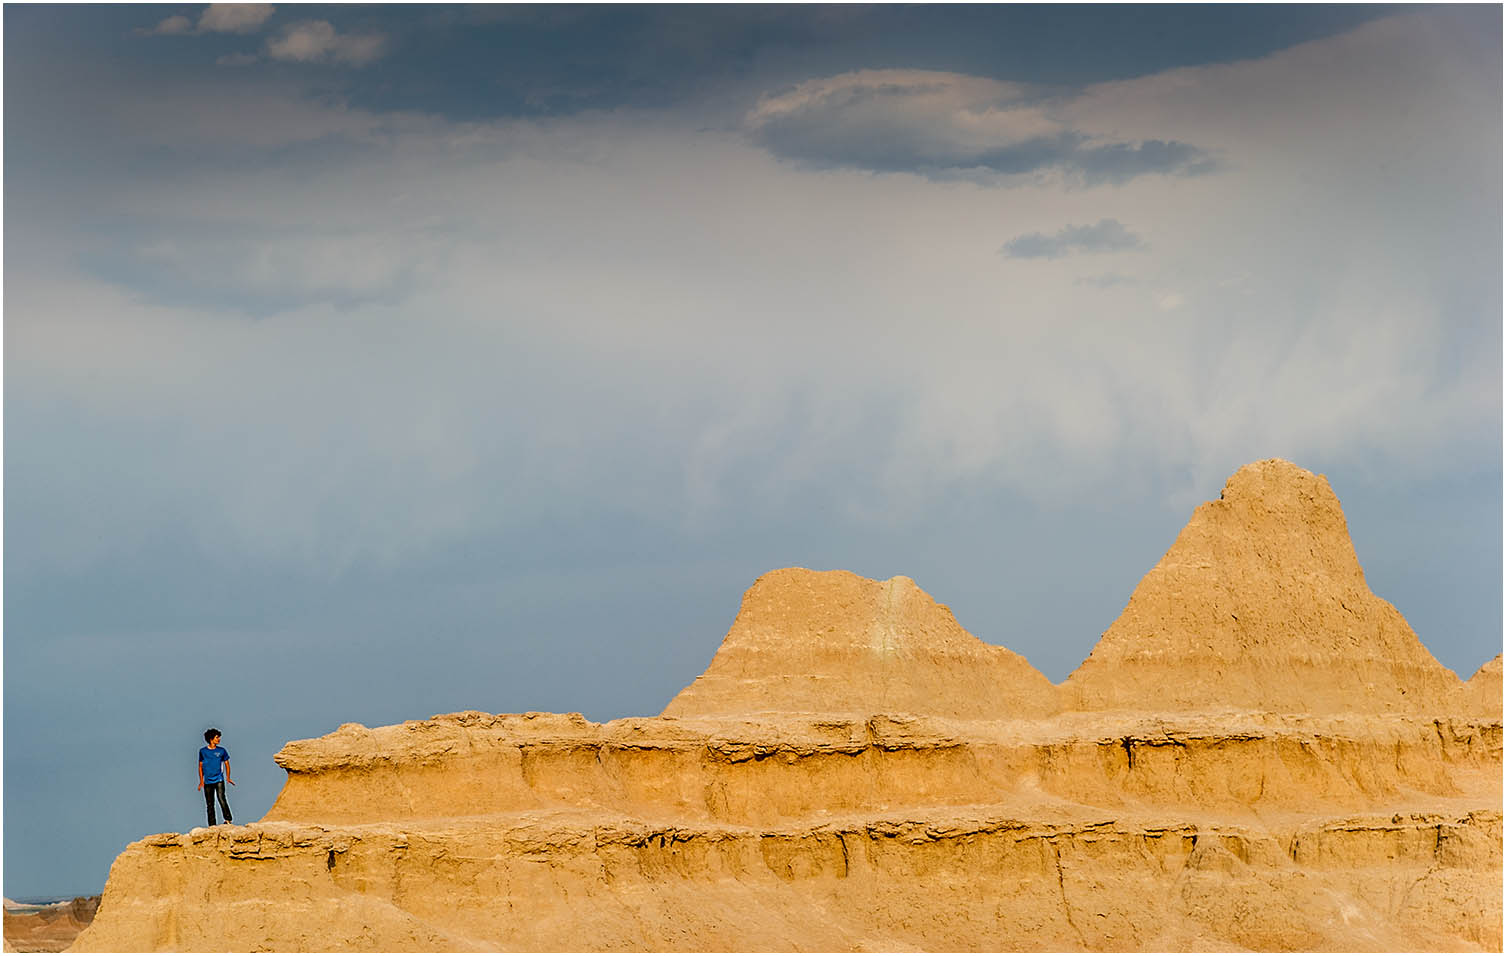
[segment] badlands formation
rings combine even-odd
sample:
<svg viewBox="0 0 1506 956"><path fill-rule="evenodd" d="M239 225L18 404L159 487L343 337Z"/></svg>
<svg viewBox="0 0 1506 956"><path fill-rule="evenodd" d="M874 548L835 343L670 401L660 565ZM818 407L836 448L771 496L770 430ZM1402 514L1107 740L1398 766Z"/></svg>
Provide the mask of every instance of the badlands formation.
<svg viewBox="0 0 1506 956"><path fill-rule="evenodd" d="M91 921L99 905L100 896L93 896L40 905L27 905L4 899L4 952L59 952L64 950Z"/></svg>
<svg viewBox="0 0 1506 956"><path fill-rule="evenodd" d="M755 582L712 664L657 717L591 723L578 715L457 713L373 730L351 723L322 738L291 742L276 757L289 779L271 811L256 824L151 836L129 846L113 865L98 915L74 950L1500 950L1502 946L1502 670L1499 656L1466 683L1435 661L1394 608L1368 590L1336 498L1324 478L1274 459L1243 467L1186 527L1082 666L1058 687L1009 650L979 642L908 578L871 581L843 571L776 570Z"/></svg>

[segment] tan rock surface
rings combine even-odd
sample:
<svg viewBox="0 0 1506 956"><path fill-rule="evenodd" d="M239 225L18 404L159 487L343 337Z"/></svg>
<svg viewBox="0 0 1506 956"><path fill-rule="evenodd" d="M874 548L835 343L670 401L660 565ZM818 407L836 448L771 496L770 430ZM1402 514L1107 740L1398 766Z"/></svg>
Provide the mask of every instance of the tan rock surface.
<svg viewBox="0 0 1506 956"><path fill-rule="evenodd" d="M1502 736L1499 657L1466 685L1436 663L1391 606L1369 594L1327 482L1284 462L1263 462L1235 474L1220 501L1202 507L1082 668L1059 690L1014 653L978 641L907 578L873 582L845 572L776 571L756 581L712 665L658 716L594 723L578 715L458 713L376 729L349 723L323 738L290 742L275 758L289 778L275 805L259 823L146 837L115 860L98 917L73 946L76 951L240 949L315 950L1500 950L1502 946Z"/></svg>
<svg viewBox="0 0 1506 956"><path fill-rule="evenodd" d="M281 823L148 838L129 847L111 870L111 900L74 949L475 950L738 950L1277 949L1500 949L1500 817L1492 811L1313 817L1258 827L1209 819L979 807L964 812L910 811L839 817L782 827L688 826L678 821L544 811L414 826L323 826ZM128 880L137 887L129 894L113 889Z"/></svg>
<svg viewBox="0 0 1506 956"><path fill-rule="evenodd" d="M1502 655L1496 657L1482 665L1466 684L1463 695L1465 709L1467 713L1493 716L1498 720L1502 718L1503 698Z"/></svg>
<svg viewBox="0 0 1506 956"><path fill-rule="evenodd" d="M1088 713L1022 721L956 721L908 716L857 718L768 715L730 719L631 718L597 725L577 715L491 715L471 712L369 730L351 723L325 738L290 743L276 757L289 779L265 821L361 825L567 808L666 817L693 823L782 824L825 813L1002 803L1079 805L1229 815L1309 810L1315 800L1348 812L1382 812L1414 792L1450 797L1475 792L1499 799L1499 722L1410 717L1143 716L1114 718Z"/></svg>
<svg viewBox="0 0 1506 956"><path fill-rule="evenodd" d="M735 621L707 670L665 707L664 716L710 716L775 711L821 713L912 713L954 717L1038 716L1055 710L1055 687L1018 653L982 642L961 627L951 613L905 576L877 582L848 572L790 568L766 573L747 591Z"/></svg>
<svg viewBox="0 0 1506 956"><path fill-rule="evenodd" d="M1354 550L1340 504L1324 477L1274 458L1243 467L1229 479L1219 499L1201 505L1160 562L1141 580L1124 611L1062 688L1069 708L1168 711L1233 709L1298 713L1446 713L1459 686L1458 677L1435 660L1395 608L1370 592Z"/></svg>

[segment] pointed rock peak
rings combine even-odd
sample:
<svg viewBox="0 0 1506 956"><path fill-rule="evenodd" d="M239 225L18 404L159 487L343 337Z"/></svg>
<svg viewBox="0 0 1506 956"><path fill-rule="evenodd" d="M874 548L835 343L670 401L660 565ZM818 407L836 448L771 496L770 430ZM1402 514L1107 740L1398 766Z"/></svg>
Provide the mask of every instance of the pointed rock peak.
<svg viewBox="0 0 1506 956"><path fill-rule="evenodd" d="M1209 552L1244 552L1266 565L1300 567L1310 572L1363 579L1363 573L1353 548L1342 507L1324 475L1318 475L1282 459L1269 459L1242 466L1226 482L1219 499L1200 505L1168 555L1179 554L1199 560L1210 558Z"/></svg>
<svg viewBox="0 0 1506 956"><path fill-rule="evenodd" d="M1219 500L1230 501L1259 501L1274 505L1306 504L1310 503L1338 508L1339 503L1325 476L1315 474L1285 459L1273 458L1248 464L1239 468L1226 482Z"/></svg>
<svg viewBox="0 0 1506 956"><path fill-rule="evenodd" d="M1324 535L1331 537L1330 545L1351 556L1353 552L1342 507L1326 478L1281 459L1270 459L1243 466L1227 480L1218 500L1206 503L1197 512L1221 515L1227 520L1238 519L1246 532L1267 532L1278 527L1286 536L1300 529L1311 536Z"/></svg>
<svg viewBox="0 0 1506 956"><path fill-rule="evenodd" d="M845 645L853 637L861 638L860 643L912 647L929 642L954 640L961 636L977 641L958 626L949 609L940 604L905 575L879 582L844 570L817 571L803 568L784 568L760 576L745 594L737 618L726 639L726 643L796 643L807 647Z"/></svg>
<svg viewBox="0 0 1506 956"><path fill-rule="evenodd" d="M904 575L879 582L850 572L785 568L762 575L745 594L740 611L709 668L669 704L664 713L673 717L766 712L907 713L960 717L1004 717L1024 712L1038 716L1054 707L1054 687L1018 654L980 641L958 625L951 612Z"/></svg>
<svg viewBox="0 0 1506 956"><path fill-rule="evenodd" d="M1089 709L1247 709L1291 712L1444 710L1460 681L1431 656L1396 609L1370 592L1353 548L1341 506L1325 478L1278 458L1242 466L1227 482L1219 499L1200 505L1161 561L1141 580L1124 611L1064 687L1069 704Z"/></svg>
<svg viewBox="0 0 1506 956"><path fill-rule="evenodd" d="M1497 682L1501 682L1503 671L1503 656L1499 654L1481 666L1471 678L1471 682L1477 680L1486 681L1493 680Z"/></svg>
<svg viewBox="0 0 1506 956"><path fill-rule="evenodd" d="M1488 716L1501 719L1503 711L1503 671L1502 656L1499 655L1482 665L1464 686L1463 699L1467 711L1473 714Z"/></svg>

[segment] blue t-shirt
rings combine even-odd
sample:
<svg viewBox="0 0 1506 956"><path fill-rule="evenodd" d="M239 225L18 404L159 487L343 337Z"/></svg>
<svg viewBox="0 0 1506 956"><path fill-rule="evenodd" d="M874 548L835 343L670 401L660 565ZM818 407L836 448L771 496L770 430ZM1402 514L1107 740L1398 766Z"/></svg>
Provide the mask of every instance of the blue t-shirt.
<svg viewBox="0 0 1506 956"><path fill-rule="evenodd" d="M202 747L199 752L199 758L203 768L203 776L205 784L222 782L223 778L222 766L228 759L228 751L222 747Z"/></svg>

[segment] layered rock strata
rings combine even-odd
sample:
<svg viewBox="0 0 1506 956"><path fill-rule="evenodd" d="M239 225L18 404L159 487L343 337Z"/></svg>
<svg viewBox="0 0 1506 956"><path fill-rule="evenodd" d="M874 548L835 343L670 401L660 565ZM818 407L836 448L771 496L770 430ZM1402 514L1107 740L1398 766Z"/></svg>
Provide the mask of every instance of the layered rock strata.
<svg viewBox="0 0 1506 956"><path fill-rule="evenodd" d="M1209 819L979 807L964 811L868 813L776 827L693 825L667 819L608 819L572 811L394 827L274 823L150 837L129 847L112 871L112 882L131 878L138 887L111 903L74 949L201 950L559 951L1046 950L1500 950L1500 813L1495 811L1418 811L1312 818L1255 826Z"/></svg>
<svg viewBox="0 0 1506 956"><path fill-rule="evenodd" d="M565 809L620 815L643 813L690 822L771 826L830 813L1008 804L1154 809L1194 816L1213 810L1227 817L1333 806L1348 812L1382 812L1419 793L1450 799L1477 792L1499 795L1500 727L1497 722L1415 717L1145 717L1111 720L1092 713L1026 721L949 721L937 718L879 716L863 719L775 716L722 720L631 718L598 725L578 715L537 714L498 716L471 712L369 730L353 723L322 739L292 742L276 756L289 778L266 821L374 824Z"/></svg>
<svg viewBox="0 0 1506 956"><path fill-rule="evenodd" d="M217 949L227 937L246 949L997 949L1020 948L1490 949L1500 945L1500 723L1396 717L1107 720L1091 713L1037 721L960 722L926 718L685 720L646 718L595 724L577 716L465 714L369 730L352 724L322 739L292 743L277 756L290 778L274 809L259 824L156 836L130 847L112 870L107 919L114 931L89 937L78 948ZM214 913L197 911L203 898L239 902Z"/></svg>
<svg viewBox="0 0 1506 956"><path fill-rule="evenodd" d="M291 742L276 757L289 779L270 813L256 824L153 836L133 844L115 861L99 916L74 949L489 950L1500 950L1502 943L1500 658L1466 684L1435 662L1392 607L1369 593L1327 481L1282 462L1259 462L1232 477L1221 500L1202 507L1082 668L1058 689L1014 653L978 641L906 577L874 582L845 572L776 571L756 581L712 665L657 717L593 723L577 715L463 713L372 729L349 723L324 738Z"/></svg>

